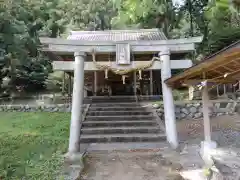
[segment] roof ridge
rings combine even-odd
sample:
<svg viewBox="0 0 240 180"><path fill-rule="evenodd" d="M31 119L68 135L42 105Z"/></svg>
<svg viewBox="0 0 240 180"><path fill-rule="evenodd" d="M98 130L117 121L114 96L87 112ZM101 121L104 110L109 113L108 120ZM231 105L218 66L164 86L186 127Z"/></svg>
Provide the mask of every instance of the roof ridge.
<svg viewBox="0 0 240 180"><path fill-rule="evenodd" d="M96 31L70 31L70 34L88 34L86 33L92 34L96 34L100 33L99 34L103 33L103 34L111 32L109 33L121 33L125 32L130 33L148 32L158 32L162 33L163 32L156 28L153 29L136 29L120 30L112 30Z"/></svg>
<svg viewBox="0 0 240 180"><path fill-rule="evenodd" d="M167 38L163 32L159 29L155 28L156 29L148 29L120 30L116 30L96 31L71 31L67 39L79 40L96 41L102 40L103 41L115 41L144 40L166 40Z"/></svg>

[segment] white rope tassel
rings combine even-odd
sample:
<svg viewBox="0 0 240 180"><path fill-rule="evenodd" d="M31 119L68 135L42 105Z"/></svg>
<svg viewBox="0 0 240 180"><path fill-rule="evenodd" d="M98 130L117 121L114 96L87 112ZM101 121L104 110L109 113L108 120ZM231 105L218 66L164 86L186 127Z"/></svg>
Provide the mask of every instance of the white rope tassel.
<svg viewBox="0 0 240 180"><path fill-rule="evenodd" d="M122 80L124 85L125 83L126 76L124 75L122 75Z"/></svg>
<svg viewBox="0 0 240 180"><path fill-rule="evenodd" d="M139 70L139 79L142 80L142 70Z"/></svg>
<svg viewBox="0 0 240 180"><path fill-rule="evenodd" d="M108 79L108 69L105 69L105 79Z"/></svg>

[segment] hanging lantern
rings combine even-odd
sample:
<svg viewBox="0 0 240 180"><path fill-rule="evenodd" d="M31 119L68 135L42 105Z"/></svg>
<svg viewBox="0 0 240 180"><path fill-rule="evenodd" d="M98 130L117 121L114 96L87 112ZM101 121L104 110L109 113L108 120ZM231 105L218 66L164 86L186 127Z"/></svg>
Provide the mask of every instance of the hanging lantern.
<svg viewBox="0 0 240 180"><path fill-rule="evenodd" d="M125 83L126 75L122 75L122 79L124 85Z"/></svg>
<svg viewBox="0 0 240 180"><path fill-rule="evenodd" d="M139 80L142 80L142 70L139 70Z"/></svg>
<svg viewBox="0 0 240 180"><path fill-rule="evenodd" d="M105 79L108 79L108 69L105 69Z"/></svg>

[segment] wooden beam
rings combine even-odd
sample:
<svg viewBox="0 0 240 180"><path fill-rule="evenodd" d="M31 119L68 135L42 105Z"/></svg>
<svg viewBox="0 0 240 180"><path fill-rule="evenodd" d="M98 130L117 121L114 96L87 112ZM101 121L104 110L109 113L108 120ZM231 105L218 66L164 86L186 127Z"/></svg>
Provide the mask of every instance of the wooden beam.
<svg viewBox="0 0 240 180"><path fill-rule="evenodd" d="M200 73L205 70L209 71L217 69L219 66L223 66L223 63L226 62L228 62L224 64L227 64L232 62L236 59L231 59L230 62L228 58L226 61L226 58L224 56L225 51L223 50L222 50L211 56L205 59L200 63L188 69L184 72L179 75L178 75L167 80L166 79L166 83L174 85L173 84L180 80L184 78L188 78L189 79L195 76L200 76ZM209 68L213 67L212 68L212 69Z"/></svg>
<svg viewBox="0 0 240 180"><path fill-rule="evenodd" d="M240 65L240 58L236 59L235 59L234 63L238 65ZM239 60L239 61L238 62L238 60Z"/></svg>
<svg viewBox="0 0 240 180"><path fill-rule="evenodd" d="M192 75L187 78L190 79L195 76L199 75L200 77L200 74L204 71L211 72L212 71L216 71L214 70L219 71L215 69L218 69L216 68L222 67L223 69L223 66L228 64L229 63L233 62L235 60L230 60L230 61L224 64L215 63L212 65L213 67L214 68L210 69L206 67L204 67L204 66L198 69L197 70L196 72L192 73ZM222 72L219 74L224 74Z"/></svg>
<svg viewBox="0 0 240 180"><path fill-rule="evenodd" d="M208 83L217 84L227 84L232 83L238 80L236 79L234 79L233 76L240 73L240 70L237 70L237 71L229 73L225 78L224 76L226 75L222 75L211 79L205 79L206 77L206 73L204 73L205 78L201 79L191 79L183 80L182 82L183 84L192 85L197 85L207 80Z"/></svg>
<svg viewBox="0 0 240 180"><path fill-rule="evenodd" d="M213 71L221 75L223 73L215 69Z"/></svg>
<svg viewBox="0 0 240 180"><path fill-rule="evenodd" d="M182 84L189 85L198 85L207 80L203 79L189 79L191 80L186 80L182 81ZM214 80L208 79L208 81L207 79L208 83L214 84L218 84L231 83L234 81L230 80L216 80L218 79Z"/></svg>
<svg viewBox="0 0 240 180"><path fill-rule="evenodd" d="M229 80L233 80L231 81L237 80L233 78L234 76L240 73L240 68L239 70L232 72L223 74L223 75L213 78L215 79L210 79L213 80L218 79L223 80L221 79Z"/></svg>
<svg viewBox="0 0 240 180"><path fill-rule="evenodd" d="M229 68L225 66L219 66L231 72L234 72L234 70Z"/></svg>

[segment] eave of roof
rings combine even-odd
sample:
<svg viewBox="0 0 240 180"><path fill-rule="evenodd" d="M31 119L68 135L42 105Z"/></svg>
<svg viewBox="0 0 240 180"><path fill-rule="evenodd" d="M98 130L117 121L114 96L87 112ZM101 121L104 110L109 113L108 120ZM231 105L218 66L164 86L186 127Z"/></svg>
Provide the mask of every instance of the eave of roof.
<svg viewBox="0 0 240 180"><path fill-rule="evenodd" d="M177 87L181 85L186 84L186 81L191 81L196 83L192 85L195 85L204 79L208 79L212 82L220 84L233 82L236 81L236 75L238 75L238 69L240 72L240 40L239 40L227 47L209 56L204 59L199 63L187 69L183 72L170 78L165 81L168 85L173 87ZM227 73L229 74L227 79L223 78L226 74ZM205 73L205 78L203 78L203 73ZM222 78L222 80L219 80L219 78Z"/></svg>

